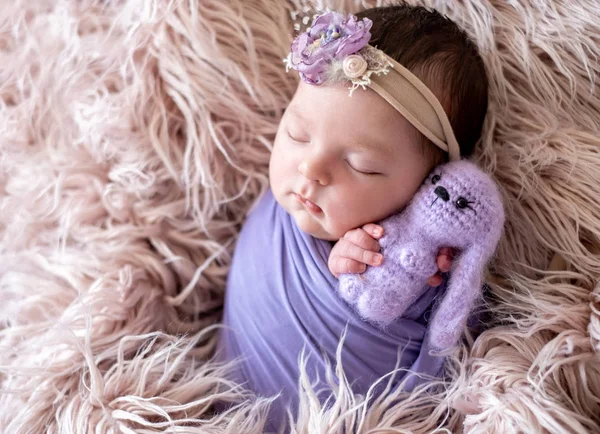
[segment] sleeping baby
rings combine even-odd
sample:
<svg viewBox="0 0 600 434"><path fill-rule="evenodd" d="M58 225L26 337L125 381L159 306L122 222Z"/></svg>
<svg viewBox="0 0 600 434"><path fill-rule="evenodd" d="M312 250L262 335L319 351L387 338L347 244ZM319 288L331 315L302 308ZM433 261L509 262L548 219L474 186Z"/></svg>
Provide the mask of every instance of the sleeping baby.
<svg viewBox="0 0 600 434"><path fill-rule="evenodd" d="M345 332L341 362L354 393L365 394L378 379L399 367L434 377L441 369L441 358L432 356L424 343L431 309L437 296L443 294L447 284L451 251L443 247L434 254L434 266L420 291L402 307L401 315L386 316L385 324L365 318L349 298L338 292L339 276L383 268L387 250L381 251L379 240L385 239L384 225L378 223L406 208L434 167L469 156L480 136L487 106L487 81L485 69L475 45L452 21L423 7L397 6L369 9L356 16L332 12L316 17L310 28L295 39L286 62L301 78L294 96L282 118L274 143L269 169L270 187L248 218L240 234L227 283L224 318L217 350L218 361L237 361L234 379L261 396L279 396L271 406L268 425L273 430L285 424L287 407L294 413L298 402L299 356L306 355L306 371L313 382L320 378L324 387L327 363L334 363L341 335ZM399 383L405 374L403 370L395 376ZM394 305L394 294L385 303Z"/></svg>

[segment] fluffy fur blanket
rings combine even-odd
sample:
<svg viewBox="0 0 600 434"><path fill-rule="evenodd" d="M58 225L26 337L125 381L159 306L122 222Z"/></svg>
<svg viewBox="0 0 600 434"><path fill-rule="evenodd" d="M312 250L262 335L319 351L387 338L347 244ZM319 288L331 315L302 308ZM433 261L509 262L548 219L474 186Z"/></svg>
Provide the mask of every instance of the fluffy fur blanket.
<svg viewBox="0 0 600 434"><path fill-rule="evenodd" d="M286 74L282 63L293 34L292 12L302 10L303 4L269 0L5 0L0 8L0 433L260 433L267 402L224 380L224 367L211 363L228 265L239 228L256 197L265 189L269 151L279 118L294 90L296 74ZM478 161L497 177L507 204L508 228L489 276L490 290L486 332L455 351L444 387L417 391L396 402L391 395L367 410L362 396L352 396L343 382L331 407L321 409L305 379L297 432L529 432L600 432L600 200L600 95L595 88L600 75L600 33L597 0L562 1L427 0L423 2L461 23L480 45L491 77L491 101ZM347 0L320 4L352 12L375 3ZM213 413L211 403L217 398L240 404L224 415Z"/></svg>

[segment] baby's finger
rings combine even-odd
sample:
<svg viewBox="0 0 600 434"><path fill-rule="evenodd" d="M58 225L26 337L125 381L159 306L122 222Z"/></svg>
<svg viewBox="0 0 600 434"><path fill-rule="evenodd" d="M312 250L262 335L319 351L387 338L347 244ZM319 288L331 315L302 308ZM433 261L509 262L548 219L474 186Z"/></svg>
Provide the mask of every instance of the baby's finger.
<svg viewBox="0 0 600 434"><path fill-rule="evenodd" d="M441 254L437 257L436 262L439 270L443 273L450 271L452 263L452 262L451 258L447 255L443 255Z"/></svg>
<svg viewBox="0 0 600 434"><path fill-rule="evenodd" d="M376 239L378 239L382 236L384 231L382 226L375 224L370 223L365 225L362 228L365 232L371 236Z"/></svg>
<svg viewBox="0 0 600 434"><path fill-rule="evenodd" d="M357 261L361 263L376 266L380 265L383 261L383 255L374 251L365 249L348 240L343 239L338 241L339 247L339 256Z"/></svg>
<svg viewBox="0 0 600 434"><path fill-rule="evenodd" d="M442 282L443 279L442 278L440 274L439 273L433 276L428 279L428 285L434 287L435 287L439 286Z"/></svg>
<svg viewBox="0 0 600 434"><path fill-rule="evenodd" d="M330 270L336 278L343 274L358 274L364 272L366 269L366 265L352 259L339 256L335 256L330 258L329 265Z"/></svg>
<svg viewBox="0 0 600 434"><path fill-rule="evenodd" d="M452 261L456 256L457 252L454 248L448 247L445 247L441 248L438 254L439 255L447 255Z"/></svg>
<svg viewBox="0 0 600 434"><path fill-rule="evenodd" d="M450 256L452 251L452 248L448 247L443 247L439 249L438 255L445 255Z"/></svg>
<svg viewBox="0 0 600 434"><path fill-rule="evenodd" d="M350 231L345 234L344 239L350 242L363 249L372 251L377 252L380 250L380 246L378 242L370 236L367 232L360 228ZM358 259L359 258L353 258Z"/></svg>

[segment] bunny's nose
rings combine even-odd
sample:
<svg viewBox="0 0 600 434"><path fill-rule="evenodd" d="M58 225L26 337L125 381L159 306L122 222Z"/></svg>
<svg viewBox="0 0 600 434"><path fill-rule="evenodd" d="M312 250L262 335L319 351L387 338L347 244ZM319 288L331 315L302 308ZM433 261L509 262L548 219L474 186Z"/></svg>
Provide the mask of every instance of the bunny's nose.
<svg viewBox="0 0 600 434"><path fill-rule="evenodd" d="M438 186L434 191L435 194L440 198L446 202L449 201L450 197L449 193L448 192L444 187L440 186Z"/></svg>

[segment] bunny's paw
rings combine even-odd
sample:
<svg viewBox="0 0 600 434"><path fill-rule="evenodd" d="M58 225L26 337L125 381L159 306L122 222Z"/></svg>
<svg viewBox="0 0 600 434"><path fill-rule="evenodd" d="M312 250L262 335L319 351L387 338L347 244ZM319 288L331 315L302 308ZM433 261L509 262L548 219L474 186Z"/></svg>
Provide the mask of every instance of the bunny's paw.
<svg viewBox="0 0 600 434"><path fill-rule="evenodd" d="M437 270L436 258L424 253L419 250L405 248L400 251L399 258L400 263L406 270L412 274L418 275L429 276L435 274Z"/></svg>
<svg viewBox="0 0 600 434"><path fill-rule="evenodd" d="M358 297L363 293L364 287L363 279L362 275L352 274L344 274L339 277L338 291L340 295L343 299L349 303L354 303Z"/></svg>

